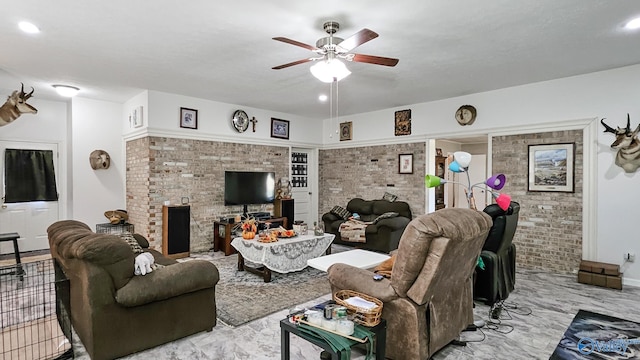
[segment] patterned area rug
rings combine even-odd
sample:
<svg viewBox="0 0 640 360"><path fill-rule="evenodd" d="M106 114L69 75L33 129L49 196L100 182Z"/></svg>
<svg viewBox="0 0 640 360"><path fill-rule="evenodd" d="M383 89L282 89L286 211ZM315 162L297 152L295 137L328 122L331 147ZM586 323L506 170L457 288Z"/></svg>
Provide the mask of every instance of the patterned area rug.
<svg viewBox="0 0 640 360"><path fill-rule="evenodd" d="M580 310L564 334L560 342L549 360L598 359L640 359L640 324L635 322L584 310Z"/></svg>
<svg viewBox="0 0 640 360"><path fill-rule="evenodd" d="M196 254L192 254L192 258L201 258L210 261L216 265L220 273L220 280L216 287L216 299L218 319L228 325L235 327L281 310L286 309L330 293L330 287L326 273L309 267L301 271L285 274L273 272L271 282L265 283L261 276L246 272L237 270L237 255L233 255L222 258L216 258L212 259L206 255L201 257Z"/></svg>

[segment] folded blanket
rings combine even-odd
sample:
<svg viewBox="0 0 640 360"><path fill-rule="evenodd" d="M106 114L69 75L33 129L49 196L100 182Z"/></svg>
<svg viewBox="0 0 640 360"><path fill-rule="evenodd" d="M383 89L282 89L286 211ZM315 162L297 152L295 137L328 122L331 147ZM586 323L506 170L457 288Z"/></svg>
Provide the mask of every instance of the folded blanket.
<svg viewBox="0 0 640 360"><path fill-rule="evenodd" d="M343 222L340 226L339 231L342 241L350 242L366 243L365 231L366 227L372 223L370 222L365 222L353 219Z"/></svg>

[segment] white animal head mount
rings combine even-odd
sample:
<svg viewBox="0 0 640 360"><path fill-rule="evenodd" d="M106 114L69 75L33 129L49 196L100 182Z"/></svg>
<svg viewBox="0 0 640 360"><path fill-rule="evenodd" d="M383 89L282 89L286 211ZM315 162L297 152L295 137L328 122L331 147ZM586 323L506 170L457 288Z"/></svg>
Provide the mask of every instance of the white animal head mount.
<svg viewBox="0 0 640 360"><path fill-rule="evenodd" d="M33 88L28 94L24 92L24 86L23 83L20 92L14 90L7 100L0 108L0 126L6 125L17 119L22 113L29 113L36 114L38 110L26 102L33 94L34 90Z"/></svg>
<svg viewBox="0 0 640 360"><path fill-rule="evenodd" d="M95 150L91 152L89 160L91 166L93 170L108 169L110 166L110 155L106 151L102 150Z"/></svg>
<svg viewBox="0 0 640 360"><path fill-rule="evenodd" d="M640 130L640 123L633 132L630 127L630 118L628 113L627 115L627 123L625 128L616 127L618 128L616 130L604 123L603 119L601 119L601 123L605 128L604 132L609 132L614 134L616 138L614 142L611 144L611 148L618 150L616 155L615 164L623 168L624 171L628 173L634 173L640 166L640 141L637 136L637 135Z"/></svg>

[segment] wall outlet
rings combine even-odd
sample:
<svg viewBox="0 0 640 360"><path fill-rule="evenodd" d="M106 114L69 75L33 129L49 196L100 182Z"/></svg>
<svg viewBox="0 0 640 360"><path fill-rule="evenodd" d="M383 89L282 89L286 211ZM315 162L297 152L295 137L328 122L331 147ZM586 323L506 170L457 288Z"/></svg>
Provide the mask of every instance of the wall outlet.
<svg viewBox="0 0 640 360"><path fill-rule="evenodd" d="M626 261L630 262L634 262L635 260L635 253L624 253L623 255L623 259Z"/></svg>

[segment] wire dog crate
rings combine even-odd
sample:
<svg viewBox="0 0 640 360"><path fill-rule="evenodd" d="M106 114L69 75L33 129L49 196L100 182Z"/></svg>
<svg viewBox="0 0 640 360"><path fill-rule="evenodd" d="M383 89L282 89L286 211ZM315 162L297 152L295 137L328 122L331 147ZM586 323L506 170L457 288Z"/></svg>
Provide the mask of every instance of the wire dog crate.
<svg viewBox="0 0 640 360"><path fill-rule="evenodd" d="M69 306L69 282L59 267L55 266L53 258L41 261L22 263L21 268L22 272L17 272L17 265L0 267L0 360L71 359L73 355Z"/></svg>
<svg viewBox="0 0 640 360"><path fill-rule="evenodd" d="M99 224L96 224L96 233L121 234L119 233L128 232L132 234L134 233L134 225L129 223L114 224L108 223L103 223Z"/></svg>

